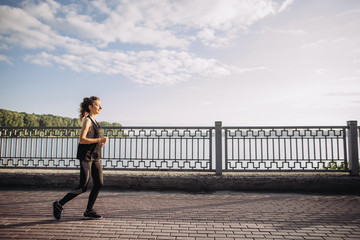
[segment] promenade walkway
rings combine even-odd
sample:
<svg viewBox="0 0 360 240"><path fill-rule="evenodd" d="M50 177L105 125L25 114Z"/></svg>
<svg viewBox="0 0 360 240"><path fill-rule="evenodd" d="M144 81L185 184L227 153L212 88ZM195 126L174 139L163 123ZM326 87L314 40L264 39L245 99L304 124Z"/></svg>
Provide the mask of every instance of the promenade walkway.
<svg viewBox="0 0 360 240"><path fill-rule="evenodd" d="M62 197L67 191L13 190L0 190L0 239L143 239L217 239L337 239L360 239L360 195L346 195L287 193L272 193L228 192L198 193L142 191L102 191L95 206L97 212L105 217L100 220L84 220L82 216L87 201L88 193L85 193L67 204L60 221L53 219L51 202Z"/></svg>

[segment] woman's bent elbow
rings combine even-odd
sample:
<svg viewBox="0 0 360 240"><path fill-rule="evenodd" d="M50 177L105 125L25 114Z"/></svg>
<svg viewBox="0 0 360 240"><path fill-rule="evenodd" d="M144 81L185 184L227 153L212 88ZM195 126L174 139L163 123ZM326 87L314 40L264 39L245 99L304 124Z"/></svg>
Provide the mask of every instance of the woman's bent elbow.
<svg viewBox="0 0 360 240"><path fill-rule="evenodd" d="M87 142L86 139L80 138L79 141L80 144L88 144L88 140Z"/></svg>

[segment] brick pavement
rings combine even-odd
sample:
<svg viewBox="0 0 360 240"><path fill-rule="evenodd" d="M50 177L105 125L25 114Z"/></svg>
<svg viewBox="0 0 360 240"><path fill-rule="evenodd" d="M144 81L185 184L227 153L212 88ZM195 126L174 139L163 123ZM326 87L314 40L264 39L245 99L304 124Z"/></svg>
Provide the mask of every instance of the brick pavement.
<svg viewBox="0 0 360 240"><path fill-rule="evenodd" d="M82 215L87 202L87 192L67 204L60 220L53 220L51 202L60 198L67 192L63 191L39 191L35 190L21 191L10 191L0 190L0 239L125 239L217 239L347 239L360 239L360 195L330 195L287 193L256 193L220 192L201 194L196 194L177 192L114 191L102 191L94 208L105 217L100 220L84 220Z"/></svg>

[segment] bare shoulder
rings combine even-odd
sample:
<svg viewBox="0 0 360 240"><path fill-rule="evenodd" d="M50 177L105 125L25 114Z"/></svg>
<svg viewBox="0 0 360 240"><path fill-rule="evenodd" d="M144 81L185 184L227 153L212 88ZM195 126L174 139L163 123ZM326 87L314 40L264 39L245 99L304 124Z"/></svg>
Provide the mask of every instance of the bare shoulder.
<svg viewBox="0 0 360 240"><path fill-rule="evenodd" d="M88 129L90 126L91 128L91 120L90 119L86 117L86 118L83 119L83 126L82 124L83 128Z"/></svg>

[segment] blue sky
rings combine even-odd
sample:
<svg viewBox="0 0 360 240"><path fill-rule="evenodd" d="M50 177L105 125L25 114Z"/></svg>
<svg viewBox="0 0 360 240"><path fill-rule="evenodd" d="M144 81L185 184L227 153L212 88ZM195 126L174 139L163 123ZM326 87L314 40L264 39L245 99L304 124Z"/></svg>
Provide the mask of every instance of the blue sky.
<svg viewBox="0 0 360 240"><path fill-rule="evenodd" d="M201 0L154 0L118 1L112 0L82 1L36 1L0 1L0 108L21 112L59 115L74 118L78 116L79 105L83 97L95 95L101 98L103 110L98 119L130 126L143 125L166 125L170 126L213 125L215 121L222 121L224 125L261 126L286 125L345 125L347 120L360 120L360 2L356 0Z"/></svg>

